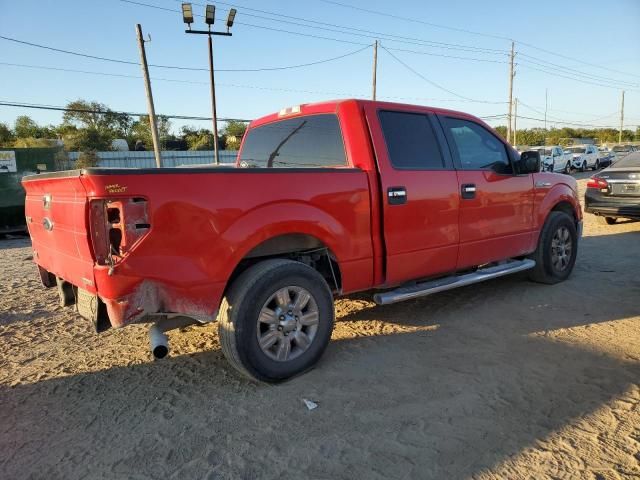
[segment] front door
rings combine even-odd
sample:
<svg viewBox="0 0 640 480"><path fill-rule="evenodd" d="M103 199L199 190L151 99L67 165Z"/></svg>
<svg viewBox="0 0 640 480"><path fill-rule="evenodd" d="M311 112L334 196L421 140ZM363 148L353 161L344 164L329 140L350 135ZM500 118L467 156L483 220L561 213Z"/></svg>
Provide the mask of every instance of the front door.
<svg viewBox="0 0 640 480"><path fill-rule="evenodd" d="M457 266L458 270L529 253L533 232L533 211L534 195L532 175L514 175L507 145L490 130L481 124L469 119L452 116L438 116L445 132L457 170L460 204L460 220L459 224L460 246Z"/></svg>
<svg viewBox="0 0 640 480"><path fill-rule="evenodd" d="M392 110L385 110L371 104L364 107L372 138L380 173L386 265L386 285L393 285L412 279L418 279L455 271L458 253L458 210L460 203L457 178L449 152L443 145L445 141L436 119L432 114L415 108L394 106Z"/></svg>

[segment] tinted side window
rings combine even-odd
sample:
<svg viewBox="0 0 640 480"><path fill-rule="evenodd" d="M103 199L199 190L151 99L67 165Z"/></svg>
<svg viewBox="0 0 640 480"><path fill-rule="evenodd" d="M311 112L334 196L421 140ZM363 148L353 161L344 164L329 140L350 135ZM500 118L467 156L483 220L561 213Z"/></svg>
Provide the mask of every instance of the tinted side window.
<svg viewBox="0 0 640 480"><path fill-rule="evenodd" d="M240 156L240 167L264 167L268 168L325 167L342 166L347 165L342 136L337 116L333 114L320 114L293 118L279 121L254 128L249 129Z"/></svg>
<svg viewBox="0 0 640 480"><path fill-rule="evenodd" d="M463 170L492 170L498 173L512 173L511 167L504 144L485 128L474 122L450 117L444 117L443 121L445 128L454 144L454 153L458 158Z"/></svg>
<svg viewBox="0 0 640 480"><path fill-rule="evenodd" d="M387 111L380 111L379 116L384 137L391 163L396 169L429 170L444 169L444 163L437 139L428 116L423 114Z"/></svg>

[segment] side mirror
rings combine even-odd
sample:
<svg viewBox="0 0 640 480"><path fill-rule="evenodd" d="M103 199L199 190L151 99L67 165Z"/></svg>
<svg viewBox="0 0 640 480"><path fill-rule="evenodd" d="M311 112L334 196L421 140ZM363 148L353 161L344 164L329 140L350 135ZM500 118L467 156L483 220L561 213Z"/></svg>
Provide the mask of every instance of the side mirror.
<svg viewBox="0 0 640 480"><path fill-rule="evenodd" d="M520 175L535 173L539 172L541 163L540 154L538 151L526 151L521 153L520 158L515 164L515 168L516 174L522 174Z"/></svg>

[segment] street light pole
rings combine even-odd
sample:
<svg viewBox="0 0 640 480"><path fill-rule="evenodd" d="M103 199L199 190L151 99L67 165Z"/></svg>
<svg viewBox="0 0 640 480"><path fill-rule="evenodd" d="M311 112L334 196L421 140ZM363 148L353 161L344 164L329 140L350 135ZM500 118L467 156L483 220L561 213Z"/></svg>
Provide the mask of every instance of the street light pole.
<svg viewBox="0 0 640 480"><path fill-rule="evenodd" d="M212 109L213 132L214 140L214 150L215 164L219 165L218 137L217 120L216 100L215 89L214 73L213 54L213 44L211 35L208 35L209 64L210 72L210 85Z"/></svg>
<svg viewBox="0 0 640 480"><path fill-rule="evenodd" d="M219 166L218 134L214 72L213 55L213 46L212 35L229 36L233 35L228 31L233 25L236 13L236 9L230 9L226 22L227 32L212 31L211 26L215 20L215 6L211 5L206 5L205 20L208 26L208 30L191 30L191 24L193 21L193 13L191 4L183 2L182 6L183 20L188 26L188 30L184 32L188 34L199 34L208 35L209 68L210 72L210 85L212 112L212 116L214 143L214 148L215 164Z"/></svg>

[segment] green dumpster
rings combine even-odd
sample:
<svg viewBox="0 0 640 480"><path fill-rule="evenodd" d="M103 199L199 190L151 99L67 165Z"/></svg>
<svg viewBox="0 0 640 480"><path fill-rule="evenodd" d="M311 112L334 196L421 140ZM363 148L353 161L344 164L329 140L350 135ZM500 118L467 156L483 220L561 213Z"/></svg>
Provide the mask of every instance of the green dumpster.
<svg viewBox="0 0 640 480"><path fill-rule="evenodd" d="M25 192L21 184L21 180L23 176L35 174L40 172L56 170L54 158L58 148L15 148L13 149L0 149L0 233L23 231L26 229L24 212L25 198Z"/></svg>

